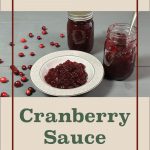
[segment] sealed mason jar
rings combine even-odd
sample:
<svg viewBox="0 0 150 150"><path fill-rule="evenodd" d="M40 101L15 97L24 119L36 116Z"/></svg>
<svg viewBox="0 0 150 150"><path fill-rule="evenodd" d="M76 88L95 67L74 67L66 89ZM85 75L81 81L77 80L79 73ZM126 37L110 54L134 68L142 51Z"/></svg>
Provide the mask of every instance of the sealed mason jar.
<svg viewBox="0 0 150 150"><path fill-rule="evenodd" d="M127 78L132 74L134 67L135 63L136 51L136 27L133 27L133 28L130 34L129 33L130 24L123 24L115 23L117 24L110 25L107 31L107 36L105 41L104 50L104 55L103 64L105 71L105 77L108 79L119 80L123 80Z"/></svg>
<svg viewBox="0 0 150 150"><path fill-rule="evenodd" d="M93 12L89 11L71 11L69 12L68 13L68 19L67 28L68 44L69 48L73 50L80 50L85 52L89 52L91 51L93 47L94 37L94 27L93 16Z"/></svg>

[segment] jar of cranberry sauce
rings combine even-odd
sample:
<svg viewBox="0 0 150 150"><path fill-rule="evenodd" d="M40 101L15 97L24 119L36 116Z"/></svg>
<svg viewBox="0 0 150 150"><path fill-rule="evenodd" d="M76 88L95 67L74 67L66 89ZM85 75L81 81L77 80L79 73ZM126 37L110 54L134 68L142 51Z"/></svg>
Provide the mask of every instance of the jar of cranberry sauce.
<svg viewBox="0 0 150 150"><path fill-rule="evenodd" d="M71 11L73 12L68 12L68 19L67 28L68 44L69 48L73 50L80 50L85 52L89 52L91 51L93 47L94 37L94 27L93 16L93 12L89 11Z"/></svg>
<svg viewBox="0 0 150 150"><path fill-rule="evenodd" d="M129 77L132 73L134 68L136 52L136 27L133 27L131 32L129 35L129 30L130 26L127 24L114 24L108 27L107 35L104 47L104 56L103 63L105 71L105 76L107 79L118 80L124 80Z"/></svg>

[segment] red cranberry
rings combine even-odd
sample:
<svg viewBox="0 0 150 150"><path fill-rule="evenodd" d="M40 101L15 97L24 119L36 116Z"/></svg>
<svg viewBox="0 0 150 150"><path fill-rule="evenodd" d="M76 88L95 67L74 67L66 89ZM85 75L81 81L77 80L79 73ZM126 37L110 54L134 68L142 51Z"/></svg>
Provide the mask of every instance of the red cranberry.
<svg viewBox="0 0 150 150"><path fill-rule="evenodd" d="M35 53L34 52L30 52L30 56L35 56Z"/></svg>
<svg viewBox="0 0 150 150"><path fill-rule="evenodd" d="M22 65L22 69L24 70L28 70L27 69L26 65Z"/></svg>
<svg viewBox="0 0 150 150"><path fill-rule="evenodd" d="M28 41L24 38L23 38L19 41L23 43L27 42Z"/></svg>
<svg viewBox="0 0 150 150"><path fill-rule="evenodd" d="M23 72L19 72L19 74L22 78L25 74Z"/></svg>
<svg viewBox="0 0 150 150"><path fill-rule="evenodd" d="M41 36L37 36L37 39L40 40L43 38Z"/></svg>
<svg viewBox="0 0 150 150"><path fill-rule="evenodd" d="M7 83L8 81L9 80L5 77L1 77L0 80L1 83Z"/></svg>
<svg viewBox="0 0 150 150"><path fill-rule="evenodd" d="M19 53L18 54L19 57L24 57L26 55L22 52L21 52Z"/></svg>
<svg viewBox="0 0 150 150"><path fill-rule="evenodd" d="M18 88L22 86L22 84L19 80L15 82L14 85L14 86Z"/></svg>
<svg viewBox="0 0 150 150"><path fill-rule="evenodd" d="M19 71L16 66L12 65L10 67L13 72L15 75L19 75Z"/></svg>
<svg viewBox="0 0 150 150"><path fill-rule="evenodd" d="M33 33L29 33L29 37L32 38L34 37Z"/></svg>
<svg viewBox="0 0 150 150"><path fill-rule="evenodd" d="M11 41L9 44L11 46L15 46L15 43L14 45Z"/></svg>
<svg viewBox="0 0 150 150"><path fill-rule="evenodd" d="M50 45L53 46L56 44L52 41L51 43L50 41Z"/></svg>
<svg viewBox="0 0 150 150"><path fill-rule="evenodd" d="M8 96L7 92L1 92L1 97L8 97Z"/></svg>
<svg viewBox="0 0 150 150"><path fill-rule="evenodd" d="M48 34L49 33L45 30L43 30L42 33L44 35Z"/></svg>
<svg viewBox="0 0 150 150"><path fill-rule="evenodd" d="M42 26L42 30L47 30L46 26Z"/></svg>
<svg viewBox="0 0 150 150"><path fill-rule="evenodd" d="M29 65L28 68L30 71L32 67L32 65Z"/></svg>
<svg viewBox="0 0 150 150"><path fill-rule="evenodd" d="M59 43L55 43L55 47L60 47Z"/></svg>
<svg viewBox="0 0 150 150"><path fill-rule="evenodd" d="M31 87L29 87L28 90L30 90L33 94L35 91L35 89Z"/></svg>
<svg viewBox="0 0 150 150"><path fill-rule="evenodd" d="M28 49L29 48L26 44L24 47L24 49Z"/></svg>
<svg viewBox="0 0 150 150"><path fill-rule="evenodd" d="M27 77L23 76L21 79L22 82L27 82L28 78L27 80Z"/></svg>
<svg viewBox="0 0 150 150"><path fill-rule="evenodd" d="M33 95L32 94L32 93L28 88L26 91L26 95L29 96Z"/></svg>
<svg viewBox="0 0 150 150"><path fill-rule="evenodd" d="M4 62L1 58L0 60L0 64L2 64Z"/></svg>
<svg viewBox="0 0 150 150"><path fill-rule="evenodd" d="M19 70L14 70L14 74L17 75L19 75Z"/></svg>
<svg viewBox="0 0 150 150"><path fill-rule="evenodd" d="M61 38L64 38L65 36L62 32L60 35Z"/></svg>
<svg viewBox="0 0 150 150"><path fill-rule="evenodd" d="M39 46L40 48L44 48L45 47L44 44L40 44Z"/></svg>

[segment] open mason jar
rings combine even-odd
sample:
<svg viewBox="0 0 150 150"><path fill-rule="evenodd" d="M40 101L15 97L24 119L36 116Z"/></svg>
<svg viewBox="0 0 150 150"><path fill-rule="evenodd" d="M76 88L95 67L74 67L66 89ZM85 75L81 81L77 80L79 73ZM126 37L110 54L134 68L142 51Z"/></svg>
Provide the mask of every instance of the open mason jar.
<svg viewBox="0 0 150 150"><path fill-rule="evenodd" d="M133 27L131 33L129 34L130 25L122 23L123 24L117 23L116 24L110 25L107 31L106 42L105 40L104 51L104 56L103 63L105 71L105 76L107 79L118 80L124 80L129 77L132 73L134 68L136 52L136 27Z"/></svg>
<svg viewBox="0 0 150 150"><path fill-rule="evenodd" d="M68 19L67 28L68 44L69 48L73 50L80 50L85 52L89 52L91 51L93 47L94 37L94 27L93 16L93 12L89 11L71 11L69 12L68 13Z"/></svg>

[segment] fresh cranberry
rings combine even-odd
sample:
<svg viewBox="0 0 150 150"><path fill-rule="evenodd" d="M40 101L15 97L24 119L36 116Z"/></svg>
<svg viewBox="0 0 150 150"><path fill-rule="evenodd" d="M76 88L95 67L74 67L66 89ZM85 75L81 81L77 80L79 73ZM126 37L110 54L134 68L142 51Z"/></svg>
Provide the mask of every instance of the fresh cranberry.
<svg viewBox="0 0 150 150"><path fill-rule="evenodd" d="M28 68L30 71L32 67L32 65L29 65Z"/></svg>
<svg viewBox="0 0 150 150"><path fill-rule="evenodd" d="M26 95L29 96L33 95L32 94L32 93L28 88L26 91Z"/></svg>
<svg viewBox="0 0 150 150"><path fill-rule="evenodd" d="M15 75L19 75L19 71L16 66L12 65L10 67L13 72Z"/></svg>
<svg viewBox="0 0 150 150"><path fill-rule="evenodd" d="M43 38L41 36L37 36L37 39L40 40Z"/></svg>
<svg viewBox="0 0 150 150"><path fill-rule="evenodd" d="M29 87L28 90L30 90L33 94L35 91L35 89L31 87Z"/></svg>
<svg viewBox="0 0 150 150"><path fill-rule="evenodd" d="M60 35L61 38L64 38L65 36L62 32Z"/></svg>
<svg viewBox="0 0 150 150"><path fill-rule="evenodd" d="M7 83L8 81L9 80L5 77L1 77L0 80L1 83Z"/></svg>
<svg viewBox="0 0 150 150"><path fill-rule="evenodd" d="M27 82L28 81L27 77L23 76L21 79L22 82Z"/></svg>
<svg viewBox="0 0 150 150"><path fill-rule="evenodd" d="M26 45L22 48L26 49L30 48Z"/></svg>
<svg viewBox="0 0 150 150"><path fill-rule="evenodd" d="M24 43L28 41L24 38L21 38L20 42Z"/></svg>
<svg viewBox="0 0 150 150"><path fill-rule="evenodd" d="M16 82L15 80L14 86L18 88L22 86L22 84L18 79Z"/></svg>
<svg viewBox="0 0 150 150"><path fill-rule="evenodd" d="M52 41L51 43L50 41L50 45L53 46L56 44Z"/></svg>
<svg viewBox="0 0 150 150"><path fill-rule="evenodd" d="M47 30L46 26L42 26L42 30Z"/></svg>
<svg viewBox="0 0 150 150"><path fill-rule="evenodd" d="M44 44L40 44L39 46L40 48L44 48L45 47Z"/></svg>
<svg viewBox="0 0 150 150"><path fill-rule="evenodd" d="M25 74L23 72L19 72L19 74L22 78Z"/></svg>
<svg viewBox="0 0 150 150"><path fill-rule="evenodd" d="M2 64L4 62L1 58L0 60L0 64Z"/></svg>
<svg viewBox="0 0 150 150"><path fill-rule="evenodd" d="M60 47L59 43L55 43L55 47Z"/></svg>
<svg viewBox="0 0 150 150"><path fill-rule="evenodd" d="M15 46L15 43L14 45L11 41L9 44L11 46Z"/></svg>
<svg viewBox="0 0 150 150"><path fill-rule="evenodd" d="M8 97L8 96L7 92L1 92L1 97Z"/></svg>
<svg viewBox="0 0 150 150"><path fill-rule="evenodd" d="M29 37L32 38L34 37L33 33L29 33Z"/></svg>
<svg viewBox="0 0 150 150"><path fill-rule="evenodd" d="M28 70L27 69L26 65L22 65L22 69L24 70Z"/></svg>
<svg viewBox="0 0 150 150"><path fill-rule="evenodd" d="M44 35L48 34L49 33L45 30L43 30L42 33Z"/></svg>
<svg viewBox="0 0 150 150"><path fill-rule="evenodd" d="M30 56L35 56L35 53L34 52L30 52Z"/></svg>
<svg viewBox="0 0 150 150"><path fill-rule="evenodd" d="M19 53L18 54L19 57L24 57L26 55L22 52L21 52Z"/></svg>

